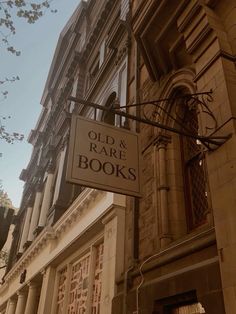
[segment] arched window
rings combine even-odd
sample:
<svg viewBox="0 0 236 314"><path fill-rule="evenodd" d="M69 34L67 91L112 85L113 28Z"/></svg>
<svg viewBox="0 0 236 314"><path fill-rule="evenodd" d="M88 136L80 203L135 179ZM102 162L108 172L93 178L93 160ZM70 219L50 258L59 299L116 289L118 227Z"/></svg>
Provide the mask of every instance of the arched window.
<svg viewBox="0 0 236 314"><path fill-rule="evenodd" d="M115 125L115 114L111 112L105 111L104 111L102 115L102 119L101 120L106 123L111 125ZM105 107L108 108L112 108L115 102L117 96L116 92L112 92L112 93L108 98L105 104Z"/></svg>
<svg viewBox="0 0 236 314"><path fill-rule="evenodd" d="M180 135L180 151L182 163L182 167L184 188L185 204L188 230L190 231L203 224L207 221L207 215L209 207L209 197L205 161L205 155L202 144L196 138ZM188 132L194 136L199 135L198 108L194 100L186 101L182 98L176 99L176 117L182 131ZM184 95L182 91L177 93L177 96Z"/></svg>

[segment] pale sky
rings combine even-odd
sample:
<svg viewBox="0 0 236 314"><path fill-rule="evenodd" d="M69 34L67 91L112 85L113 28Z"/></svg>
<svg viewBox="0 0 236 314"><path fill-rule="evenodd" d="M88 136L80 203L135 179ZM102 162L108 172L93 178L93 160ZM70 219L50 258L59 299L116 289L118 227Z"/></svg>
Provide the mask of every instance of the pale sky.
<svg viewBox="0 0 236 314"><path fill-rule="evenodd" d="M59 35L69 18L72 14L80 1L78 0L54 0L53 7L59 11L55 14L48 12L35 24L30 25L22 21L17 21L17 32L15 36L10 39L14 46L21 51L21 57L16 57L6 52L1 47L0 70L0 80L9 77L19 75L20 81L6 85L1 90L8 90L9 94L6 100L0 102L0 115L13 116L7 123L7 130L14 131L25 134L25 138L24 142L16 143L12 145L0 140L0 153L2 153L2 157L0 157L0 180L2 180L3 188L7 192L15 207L19 207L24 183L18 179L22 169L27 167L32 150L32 145L27 143L27 138L30 130L34 128L41 109L40 102L47 76Z"/></svg>

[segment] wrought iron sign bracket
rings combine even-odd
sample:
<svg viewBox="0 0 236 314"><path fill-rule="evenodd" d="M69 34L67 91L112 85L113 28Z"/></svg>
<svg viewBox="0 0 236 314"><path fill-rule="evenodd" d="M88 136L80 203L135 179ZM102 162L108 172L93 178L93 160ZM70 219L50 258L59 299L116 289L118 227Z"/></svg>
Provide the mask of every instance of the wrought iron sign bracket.
<svg viewBox="0 0 236 314"><path fill-rule="evenodd" d="M73 97L69 97L68 100L85 106L94 108L96 114L96 110L99 110L117 115L135 121L182 135L195 139L202 143L208 150L215 150L227 141L231 137L231 133L225 136L219 136L213 135L220 129L217 125L217 121L210 109L208 104L213 101L212 95L212 91L207 92L190 94L168 98L148 101L140 103L123 106L120 106L115 103L110 107L106 107L86 100ZM192 127L189 128L188 123L188 116L185 115L185 108L188 108L188 112L198 114L206 115L208 121L210 125L204 125L204 131L205 135L200 135L197 130L193 131ZM133 107L142 107L142 117L133 115L127 112L127 109Z"/></svg>

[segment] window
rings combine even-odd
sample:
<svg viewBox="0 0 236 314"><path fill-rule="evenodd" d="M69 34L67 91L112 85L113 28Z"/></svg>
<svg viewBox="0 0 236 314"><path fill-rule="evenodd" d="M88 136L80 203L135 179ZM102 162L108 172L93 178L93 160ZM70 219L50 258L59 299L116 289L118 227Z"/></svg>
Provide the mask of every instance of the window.
<svg viewBox="0 0 236 314"><path fill-rule="evenodd" d="M42 143L38 151L37 164L37 166L40 166L40 163L43 150L43 145Z"/></svg>
<svg viewBox="0 0 236 314"><path fill-rule="evenodd" d="M90 72L90 76L93 80L95 78L99 70L100 55L100 51L95 58L91 67L90 66L89 74Z"/></svg>
<svg viewBox="0 0 236 314"><path fill-rule="evenodd" d="M102 282L103 258L103 242L90 248L89 252L78 258L69 261L58 273L58 283L56 303L56 314L60 314L64 313L71 314L82 314L88 311L89 308L92 314L100 314L100 309Z"/></svg>
<svg viewBox="0 0 236 314"><path fill-rule="evenodd" d="M111 112L107 111L104 111L102 117L102 121L106 123L111 125L115 125L115 114ZM113 105L116 99L116 94L114 91L108 98L105 104L105 107L108 108L112 108Z"/></svg>
<svg viewBox="0 0 236 314"><path fill-rule="evenodd" d="M72 264L70 284L69 287L69 299L67 309L67 313L70 314L76 314L85 313L87 304L89 285L88 286L89 278L89 273L91 256L88 254L82 258Z"/></svg>
<svg viewBox="0 0 236 314"><path fill-rule="evenodd" d="M105 59L106 51L106 40L103 40L103 41L100 47L99 56L99 68L101 67Z"/></svg>
<svg viewBox="0 0 236 314"><path fill-rule="evenodd" d="M185 202L187 217L188 229L191 230L205 223L207 218L208 208L208 203L207 180L205 168L205 156L202 145L199 141L191 137L181 136L180 140L182 163L184 186ZM193 106L190 107L186 106L184 112L182 123L186 131L186 128L190 133L194 135L198 135L199 129L197 109Z"/></svg>

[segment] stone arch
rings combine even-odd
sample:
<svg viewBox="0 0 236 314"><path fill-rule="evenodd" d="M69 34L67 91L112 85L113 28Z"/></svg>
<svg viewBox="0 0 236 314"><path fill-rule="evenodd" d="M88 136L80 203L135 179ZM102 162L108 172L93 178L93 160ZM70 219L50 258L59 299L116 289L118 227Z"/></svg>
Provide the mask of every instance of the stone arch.
<svg viewBox="0 0 236 314"><path fill-rule="evenodd" d="M159 94L159 99L165 99L177 96L181 93L182 95L189 93L191 94L196 92L196 86L194 82L194 78L195 74L193 70L191 69L182 69L178 71L175 71L177 72L171 74L162 85L164 85L163 86ZM160 120L157 122L167 125L171 127L175 127L173 119L168 118L166 114L164 114L160 113ZM161 107L165 108L165 111L169 113L167 114L172 114L174 105L174 100L167 103L165 102L161 103ZM163 133L163 130L160 132Z"/></svg>
<svg viewBox="0 0 236 314"><path fill-rule="evenodd" d="M170 188L170 202L172 202L173 198L182 199L182 205L177 204L175 214L170 213L170 218L173 227L176 223L174 216L179 217L184 216L183 207L185 208L186 222L186 231L189 232L206 223L208 219L209 207L209 191L207 181L205 154L203 152L202 146L199 141L193 138L180 135L163 130L157 130L163 135L168 135L171 139L166 149L166 160L173 172L169 179L173 183ZM200 125L197 107L193 106L194 102L186 102L181 97L187 94L196 93L196 87L194 83L194 72L188 69L184 69L176 72L168 78L160 94L161 99L170 98L170 101L161 103L161 107L165 108L165 112L160 109L159 120L160 123L195 135L199 135ZM179 192L182 189L183 194ZM182 233L178 231L179 235Z"/></svg>
<svg viewBox="0 0 236 314"><path fill-rule="evenodd" d="M108 124L115 125L115 119L116 117L114 113L111 113L107 111L103 111L101 115L101 121L102 121ZM104 102L104 107L108 108L112 108L112 107L115 103L117 100L117 93L114 91L110 93L110 94L106 100L105 104Z"/></svg>

